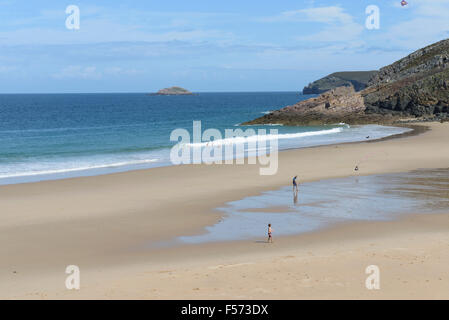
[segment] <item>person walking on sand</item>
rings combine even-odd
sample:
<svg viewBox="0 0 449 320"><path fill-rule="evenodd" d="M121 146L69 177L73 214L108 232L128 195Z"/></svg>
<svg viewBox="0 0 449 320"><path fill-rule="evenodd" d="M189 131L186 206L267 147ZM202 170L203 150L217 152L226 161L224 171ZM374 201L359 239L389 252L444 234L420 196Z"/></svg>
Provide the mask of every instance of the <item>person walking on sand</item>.
<svg viewBox="0 0 449 320"><path fill-rule="evenodd" d="M271 224L268 224L268 238L267 242L269 243L273 243L272 235L272 231Z"/></svg>
<svg viewBox="0 0 449 320"><path fill-rule="evenodd" d="M293 179L293 191L299 192L298 191L298 186L296 181L297 177L296 175Z"/></svg>

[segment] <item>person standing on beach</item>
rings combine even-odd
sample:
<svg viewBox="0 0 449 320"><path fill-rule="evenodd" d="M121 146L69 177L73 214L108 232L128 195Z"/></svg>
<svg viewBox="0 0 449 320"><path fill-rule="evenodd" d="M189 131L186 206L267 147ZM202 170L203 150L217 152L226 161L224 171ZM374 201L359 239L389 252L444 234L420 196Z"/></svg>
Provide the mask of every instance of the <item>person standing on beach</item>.
<svg viewBox="0 0 449 320"><path fill-rule="evenodd" d="M298 186L296 181L297 177L296 175L293 179L293 191L299 192L298 191Z"/></svg>
<svg viewBox="0 0 449 320"><path fill-rule="evenodd" d="M269 243L273 243L272 235L272 231L271 224L268 224L268 238L267 242Z"/></svg>

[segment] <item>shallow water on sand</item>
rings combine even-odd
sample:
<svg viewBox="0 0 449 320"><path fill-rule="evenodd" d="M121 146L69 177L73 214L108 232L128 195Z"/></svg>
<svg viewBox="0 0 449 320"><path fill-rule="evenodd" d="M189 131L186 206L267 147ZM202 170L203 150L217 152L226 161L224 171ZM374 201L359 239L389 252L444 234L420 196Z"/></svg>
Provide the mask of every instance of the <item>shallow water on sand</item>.
<svg viewBox="0 0 449 320"><path fill-rule="evenodd" d="M357 176L306 183L300 185L297 197L290 187L285 187L278 190L265 192L259 195L228 203L226 207L218 209L225 214L220 222L212 226L207 227L204 234L193 236L178 237L179 241L186 243L195 243L263 238L266 234L267 224L271 223L275 236L299 234L316 230L330 226L334 224L353 221L384 221L396 219L401 215L409 213L432 213L447 212L449 208L449 169L438 169L434 170L420 170L407 173L375 175L369 176Z"/></svg>

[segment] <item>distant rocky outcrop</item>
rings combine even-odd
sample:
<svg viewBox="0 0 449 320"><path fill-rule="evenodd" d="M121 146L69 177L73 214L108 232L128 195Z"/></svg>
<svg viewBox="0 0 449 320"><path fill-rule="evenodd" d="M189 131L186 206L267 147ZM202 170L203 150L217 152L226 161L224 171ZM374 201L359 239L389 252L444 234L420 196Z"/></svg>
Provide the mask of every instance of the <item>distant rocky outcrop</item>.
<svg viewBox="0 0 449 320"><path fill-rule="evenodd" d="M339 72L333 73L325 77L315 81L311 83L303 89L303 94L320 94L339 87L344 86L348 87L353 86L356 92L362 90L367 87L367 85L372 76L374 76L378 71L354 71L352 72Z"/></svg>
<svg viewBox="0 0 449 320"><path fill-rule="evenodd" d="M183 88L175 86L172 87L163 89L161 89L156 93L152 95L193 95L193 93Z"/></svg>
<svg viewBox="0 0 449 320"><path fill-rule="evenodd" d="M441 120L449 117L449 38L421 49L373 74L366 88L359 92L352 87L343 86L324 93L316 98L309 99L273 112L245 124L252 124L280 123L291 125L326 124L343 122L350 124L381 123L393 123L404 119L425 120Z"/></svg>

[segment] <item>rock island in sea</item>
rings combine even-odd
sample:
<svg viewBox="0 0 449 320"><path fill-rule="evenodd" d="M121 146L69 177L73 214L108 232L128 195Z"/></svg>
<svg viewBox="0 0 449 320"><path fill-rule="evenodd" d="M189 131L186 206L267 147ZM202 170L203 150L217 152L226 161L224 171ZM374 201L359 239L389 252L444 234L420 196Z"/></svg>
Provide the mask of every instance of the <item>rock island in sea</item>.
<svg viewBox="0 0 449 320"><path fill-rule="evenodd" d="M162 89L155 93L151 94L152 95L193 95L193 93L181 87L176 86L172 86L174 87L166 88Z"/></svg>

